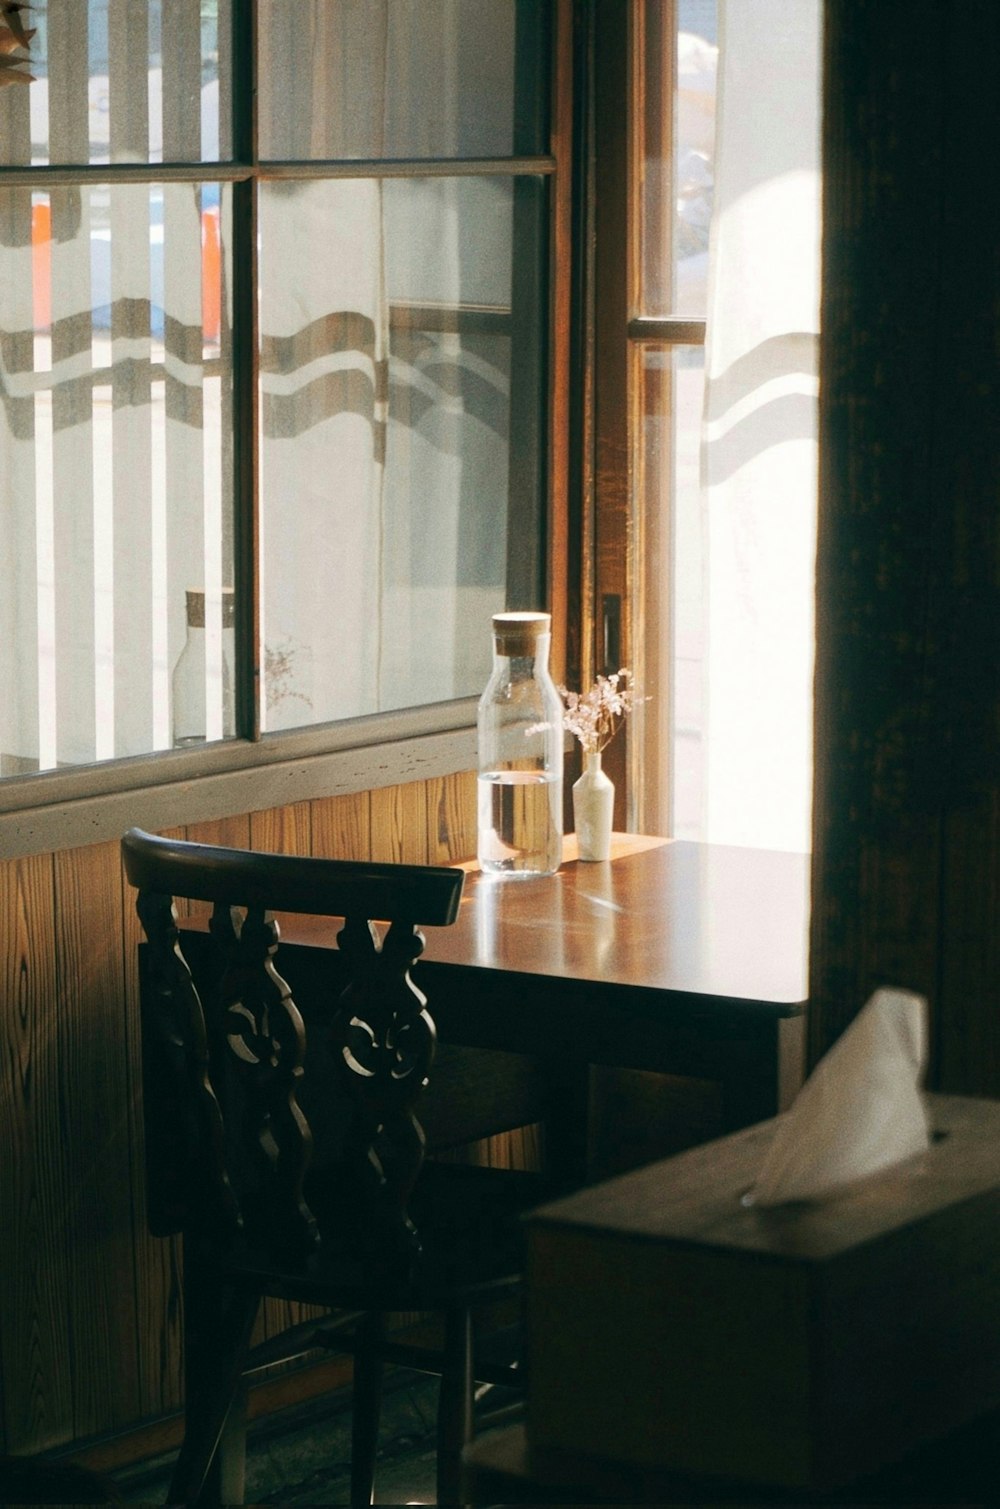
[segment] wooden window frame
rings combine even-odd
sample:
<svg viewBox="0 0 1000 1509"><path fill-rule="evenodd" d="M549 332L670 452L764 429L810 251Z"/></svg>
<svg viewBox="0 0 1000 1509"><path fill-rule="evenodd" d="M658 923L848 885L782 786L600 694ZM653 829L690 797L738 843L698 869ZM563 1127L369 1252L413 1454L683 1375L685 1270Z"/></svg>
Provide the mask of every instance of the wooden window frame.
<svg viewBox="0 0 1000 1509"><path fill-rule="evenodd" d="M645 314L642 287L643 161L652 102L646 91L648 20L655 6L659 21L661 65L669 72L659 95L676 91L677 0L588 0L586 58L592 142L586 243L591 251L591 268L586 291L592 375L584 402L586 454L591 458L583 527L583 578L588 584L580 671L583 683L626 664L634 672L638 688L660 699L673 697L670 651L659 657L646 649L649 594L658 594L661 614L670 612L671 583L652 580L648 562L651 524L642 504L645 481L641 432L644 403L643 358L652 347L672 351L705 344L705 320ZM642 776L651 759L670 760L669 735L646 732L641 712L608 748L603 761L616 785L615 825L634 831L669 832L669 816L648 799ZM666 369L654 395L662 412L672 405L670 371ZM665 162L673 164L672 122L657 121ZM657 522L660 530L672 527L667 516Z"/></svg>
<svg viewBox="0 0 1000 1509"><path fill-rule="evenodd" d="M233 161L215 163L113 164L0 168L0 187L177 182L209 182L233 185L234 255L235 545L238 575L244 585L237 624L237 738L186 750L167 750L141 756L4 778L0 783L0 851L10 858L117 838L130 823L155 828L219 818L321 796L343 794L464 771L475 767L475 697L272 733L260 731L256 689L260 675L259 615L258 334L255 302L257 185L276 178L532 175L547 179L548 307L542 358L545 413L537 416L544 516L535 569L553 615L553 667L560 677L567 673L567 628L575 599L571 584L568 426L573 110L573 0L553 0L550 93L550 150L547 154L496 159L262 163L257 152L256 89L233 89ZM255 78L256 0L232 0L234 80Z"/></svg>

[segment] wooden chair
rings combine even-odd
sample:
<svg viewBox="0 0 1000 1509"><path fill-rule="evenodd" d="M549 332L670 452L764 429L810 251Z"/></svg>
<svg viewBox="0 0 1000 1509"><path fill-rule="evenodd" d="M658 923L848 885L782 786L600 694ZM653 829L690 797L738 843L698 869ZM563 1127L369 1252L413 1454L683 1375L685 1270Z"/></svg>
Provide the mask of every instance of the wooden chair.
<svg viewBox="0 0 1000 1509"><path fill-rule="evenodd" d="M465 878L459 869L342 862L249 852L157 838L133 828L122 840L123 861L147 940L139 949L148 1217L154 1235L183 1234L185 1432L168 1502L237 1502L242 1498L244 1439L240 1402L247 1371L322 1344L354 1351L351 1504L372 1501L383 1361L389 1358L441 1373L437 1459L439 1503L460 1502L461 1450L471 1437L474 1378L511 1381L510 1371L484 1369L473 1363L473 1308L513 1292L521 1273L520 1212L541 1195L531 1175L424 1161L424 1137L414 1109L430 1073L435 1047L434 1023L408 972L425 945L419 927L453 923ZM278 930L272 911L343 917L335 958L340 978L333 998L314 999L276 973ZM328 1319L299 1326L250 1353L250 1333L264 1295L328 1307ZM443 1348L410 1357L385 1324L390 1312L432 1312L443 1317ZM212 902L208 928L178 930L173 897Z"/></svg>

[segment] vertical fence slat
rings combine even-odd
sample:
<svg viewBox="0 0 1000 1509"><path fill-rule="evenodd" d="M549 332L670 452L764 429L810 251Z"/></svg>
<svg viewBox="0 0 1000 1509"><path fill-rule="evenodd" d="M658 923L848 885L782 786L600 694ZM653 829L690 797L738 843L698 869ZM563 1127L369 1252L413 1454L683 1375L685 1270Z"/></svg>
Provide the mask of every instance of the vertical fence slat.
<svg viewBox="0 0 1000 1509"><path fill-rule="evenodd" d="M65 187L52 189L53 267L52 300L52 482L55 580L59 584L55 605L57 759L75 764L96 758L95 663L96 659L94 485L93 481L92 344L89 190Z"/></svg>
<svg viewBox="0 0 1000 1509"><path fill-rule="evenodd" d="M113 192L111 210L112 456L110 477L113 500L114 540L115 753L122 756L143 753L155 747L153 689L153 567L152 464L149 266L150 261L149 190L145 185L118 186Z"/></svg>
<svg viewBox="0 0 1000 1509"><path fill-rule="evenodd" d="M0 337L0 509L4 522L0 535L0 750L0 775L36 770L39 757L36 475L35 470L35 400L31 390L34 359L31 228L32 210L30 189L13 188L0 192L0 286L3 290ZM2 93L18 92L11 85Z"/></svg>
<svg viewBox="0 0 1000 1509"><path fill-rule="evenodd" d="M185 592L190 588L205 588L204 417L200 259L201 228L198 189L185 184L165 184L164 189L163 274L164 284L165 414L165 462L166 468L168 661L174 666L185 640ZM201 85L200 0L173 0L162 12L163 102L163 152L165 161L198 161L201 149L200 97Z"/></svg>
<svg viewBox="0 0 1000 1509"><path fill-rule="evenodd" d="M59 761L74 763L96 758L94 578L95 563L93 473L91 229L90 190L62 186L52 190L52 341L53 423L52 478L55 580L60 584L55 603L56 686L56 750ZM49 127L50 155L53 162L87 161L89 155L88 56L87 8L74 0L52 0L48 12Z"/></svg>
<svg viewBox="0 0 1000 1509"><path fill-rule="evenodd" d="M0 513L5 521L0 533L0 747L0 776L36 770L39 751L37 680L32 671L38 660L37 632L34 425L34 400L28 388L33 367L32 310L32 209L29 189L13 188L0 193L0 387ZM0 89L0 161L6 165L30 163L29 89L21 84Z"/></svg>
<svg viewBox="0 0 1000 1509"><path fill-rule="evenodd" d="M145 753L154 747L152 559L150 316L150 194L145 184L112 187L110 198L110 298L112 443L107 482L113 503L113 607L115 755ZM147 0L109 0L109 69L110 155L113 162L145 161L149 154L149 21Z"/></svg>

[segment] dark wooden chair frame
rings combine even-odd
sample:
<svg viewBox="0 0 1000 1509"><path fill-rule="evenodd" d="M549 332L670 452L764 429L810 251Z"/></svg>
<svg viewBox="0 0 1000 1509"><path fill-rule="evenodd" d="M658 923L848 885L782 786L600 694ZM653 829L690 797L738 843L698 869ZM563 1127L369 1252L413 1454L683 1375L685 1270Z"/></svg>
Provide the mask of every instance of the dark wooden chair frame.
<svg viewBox="0 0 1000 1509"><path fill-rule="evenodd" d="M169 1489L169 1502L239 1502L243 1492L246 1378L252 1370L323 1346L354 1352L351 1503L372 1500L383 1364L388 1358L439 1373L438 1502L461 1503L461 1452L472 1436L474 1378L511 1383L515 1373L474 1364L472 1315L477 1302L511 1292L519 1281L519 1212L537 1197L531 1178L488 1169L424 1168L424 1136L414 1108L428 1081L435 1048L434 1023L408 972L425 945L420 926L448 926L457 915L464 877L460 869L347 862L258 853L158 838L133 828L122 840L123 861L146 937L140 964L148 1223L156 1236L182 1234L184 1254L185 1436ZM338 998L299 1007L274 963L279 937L273 912L301 912L345 919L337 942L343 967ZM264 1295L324 1305L327 1318L296 1327L250 1351L251 1332ZM435 1310L443 1317L443 1346L413 1353L386 1331L388 1313ZM178 930L175 897L212 903L207 934ZM431 1191L423 1221L413 1213L426 1186Z"/></svg>

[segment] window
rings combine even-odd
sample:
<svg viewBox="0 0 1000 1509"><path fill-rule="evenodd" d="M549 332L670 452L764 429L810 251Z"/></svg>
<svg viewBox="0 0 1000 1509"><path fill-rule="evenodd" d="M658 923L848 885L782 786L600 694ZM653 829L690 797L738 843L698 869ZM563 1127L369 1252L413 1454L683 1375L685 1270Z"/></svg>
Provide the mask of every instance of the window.
<svg viewBox="0 0 1000 1509"><path fill-rule="evenodd" d="M35 0L22 81L0 89L0 260L4 293L0 352L0 776L26 776L142 756L141 770L117 766L99 776L100 787L228 769L245 758L278 758L288 731L315 730L309 750L470 724L469 705L489 674L489 614L505 606L536 606L549 592L549 256L556 162L549 152L550 6L531 0ZM39 782L6 782L7 801L41 800ZM98 789L90 768L60 791Z"/></svg>
<svg viewBox="0 0 1000 1509"><path fill-rule="evenodd" d="M619 816L641 831L765 847L807 849L810 843L812 590L816 492L819 281L819 0L633 0L624 14L595 6L593 45L595 117L594 515L595 657L598 671L627 663L650 698L630 724L627 752L629 808ZM626 775L626 751L618 749L619 778ZM618 103L631 101L627 132Z"/></svg>

